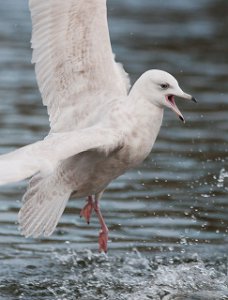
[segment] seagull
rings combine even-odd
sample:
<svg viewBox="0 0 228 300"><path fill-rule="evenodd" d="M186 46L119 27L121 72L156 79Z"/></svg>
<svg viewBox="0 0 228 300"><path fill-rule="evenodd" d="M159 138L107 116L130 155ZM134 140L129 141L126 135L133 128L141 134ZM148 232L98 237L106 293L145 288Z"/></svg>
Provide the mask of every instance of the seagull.
<svg viewBox="0 0 228 300"><path fill-rule="evenodd" d="M152 69L144 73L131 88L128 75L123 68L121 64L116 62L112 50L107 22L107 7L106 0L29 0L32 22L32 38L31 42L33 51L32 63L34 63L36 76L43 103L47 107L50 123L50 131L44 139L28 145L6 154L0 155L0 185L11 183L30 178L27 190L22 200L22 206L19 212L19 228L22 234L26 237L50 236L55 229L70 197L88 199L80 214L89 223L92 212L96 213L101 227L98 240L100 252L107 252L108 238L108 230L100 209L99 202L103 193L110 182L130 169L140 164L150 153L160 129L163 117L164 108L167 107L177 114L182 121L185 119L175 103L175 96L196 102L195 98L182 90L174 77L165 71Z"/></svg>

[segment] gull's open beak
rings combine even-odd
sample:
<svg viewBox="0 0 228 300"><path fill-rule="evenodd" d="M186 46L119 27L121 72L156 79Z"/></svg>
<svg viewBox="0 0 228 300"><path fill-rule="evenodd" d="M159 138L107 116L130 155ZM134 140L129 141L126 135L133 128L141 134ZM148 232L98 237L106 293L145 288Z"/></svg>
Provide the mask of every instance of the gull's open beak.
<svg viewBox="0 0 228 300"><path fill-rule="evenodd" d="M185 120L182 114L178 108L175 102L174 97L174 96L178 96L177 97L189 100L191 100L196 103L197 103L197 101L194 97L190 95L185 93L180 89L179 91L172 94L166 95L166 100L168 105L167 106L175 112L179 117L181 121L185 123Z"/></svg>

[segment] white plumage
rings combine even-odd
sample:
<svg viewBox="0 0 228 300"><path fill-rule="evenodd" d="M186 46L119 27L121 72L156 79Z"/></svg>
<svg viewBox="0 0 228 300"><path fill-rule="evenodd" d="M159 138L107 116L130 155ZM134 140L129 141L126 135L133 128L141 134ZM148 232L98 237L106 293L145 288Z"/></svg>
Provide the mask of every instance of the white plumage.
<svg viewBox="0 0 228 300"><path fill-rule="evenodd" d="M32 39L33 57L38 85L42 96L43 102L47 107L50 119L51 131L45 139L24 147L13 152L0 156L0 184L18 181L33 176L29 183L27 191L23 198L23 204L19 214L20 231L26 236L50 235L54 230L72 192L76 198L94 195L98 201L109 182L145 159L151 150L160 128L163 116L163 109L166 105L183 118L174 101L174 95L188 99L195 99L181 90L175 78L166 72L158 70L151 70L143 74L128 93L130 85L128 77L121 65L115 62L111 47L107 23L106 6L106 0L29 0L33 27ZM98 215L102 230L107 232L105 225L101 218L98 206L93 206ZM101 249L106 250L107 237L100 242Z"/></svg>
<svg viewBox="0 0 228 300"><path fill-rule="evenodd" d="M96 108L97 104L109 99L104 94L108 92L109 96L126 96L130 85L126 74L120 65L115 62L111 47L107 23L106 10L106 0L30 0L29 3L31 12L33 28L32 39L33 56L32 60L35 64L35 70L40 91L42 95L44 105L47 105L51 124L52 131L65 131L80 125L80 121L87 109L88 102L89 100L91 109ZM76 120L72 121L65 118L71 111ZM91 99L91 94L96 96Z"/></svg>

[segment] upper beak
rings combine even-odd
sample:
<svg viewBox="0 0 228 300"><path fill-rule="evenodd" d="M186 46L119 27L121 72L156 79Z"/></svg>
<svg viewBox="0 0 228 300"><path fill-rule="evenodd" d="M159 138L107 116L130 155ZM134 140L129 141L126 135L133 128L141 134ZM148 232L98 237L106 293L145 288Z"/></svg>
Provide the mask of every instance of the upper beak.
<svg viewBox="0 0 228 300"><path fill-rule="evenodd" d="M176 104L174 98L174 96L185 99L190 100L196 103L197 103L197 100L193 96L183 92L180 88L176 93L176 91L172 94L170 96L170 94L166 96L166 99L168 103L168 106L178 115L182 122L183 121L185 124L185 120L182 114Z"/></svg>

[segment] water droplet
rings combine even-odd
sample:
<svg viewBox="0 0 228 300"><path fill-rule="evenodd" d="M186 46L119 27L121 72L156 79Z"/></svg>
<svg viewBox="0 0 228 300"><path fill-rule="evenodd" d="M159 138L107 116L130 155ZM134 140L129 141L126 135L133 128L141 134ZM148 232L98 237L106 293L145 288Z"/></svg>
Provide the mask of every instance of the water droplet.
<svg viewBox="0 0 228 300"><path fill-rule="evenodd" d="M228 172L225 172L227 171L223 168L224 169L221 169L218 180L217 179L218 184L217 182L217 187L221 188L224 187L224 182L225 178L228 178Z"/></svg>
<svg viewBox="0 0 228 300"><path fill-rule="evenodd" d="M180 244L185 245L187 245L187 241L186 238L181 238L180 243Z"/></svg>
<svg viewBox="0 0 228 300"><path fill-rule="evenodd" d="M211 196L208 194L201 194L201 196L205 198L209 198Z"/></svg>

